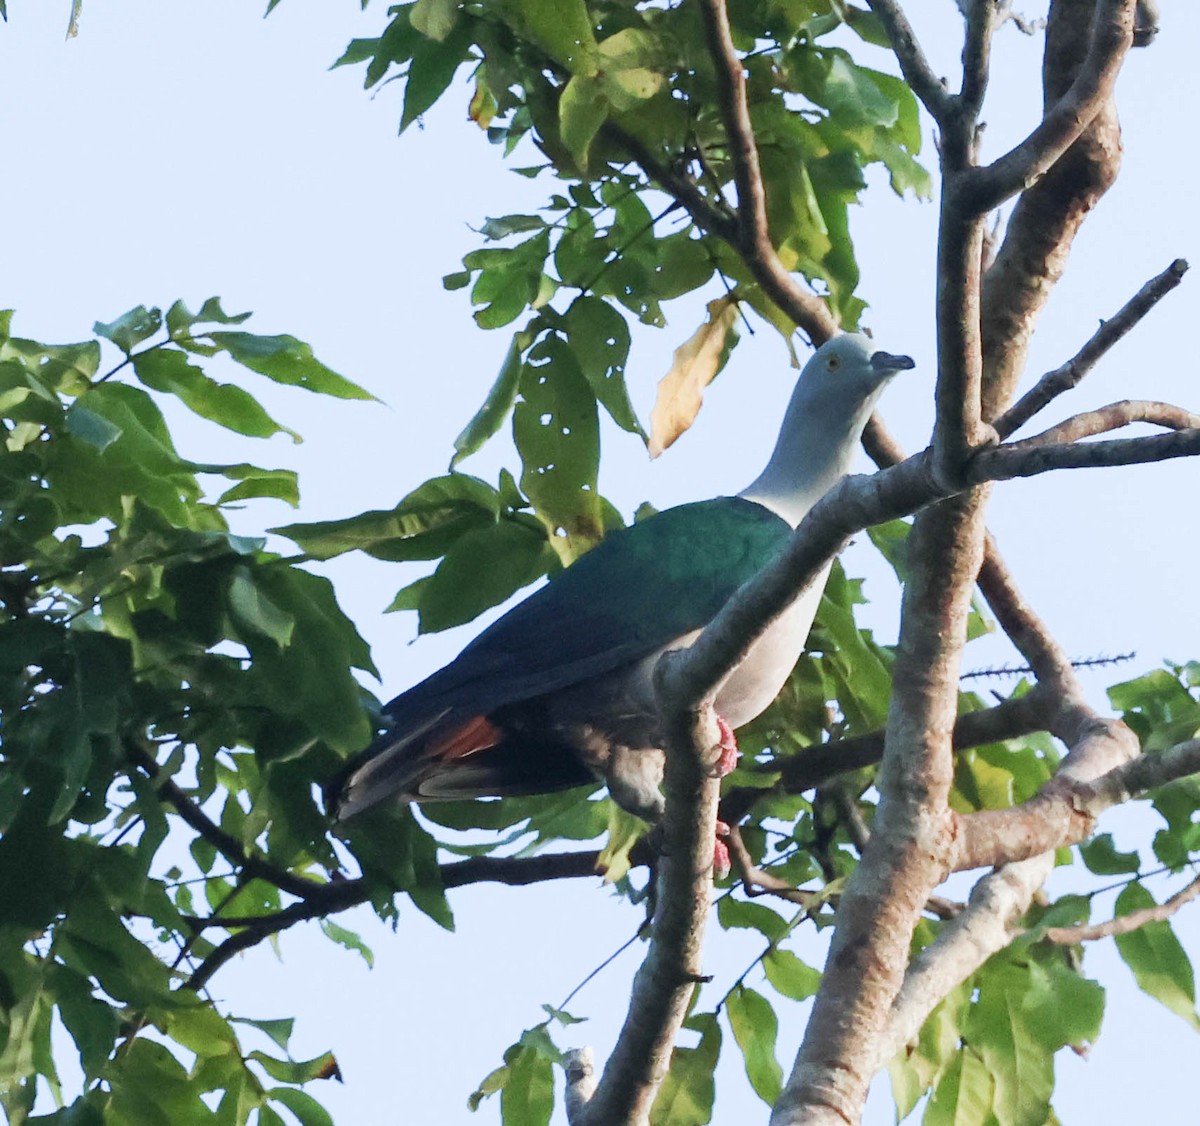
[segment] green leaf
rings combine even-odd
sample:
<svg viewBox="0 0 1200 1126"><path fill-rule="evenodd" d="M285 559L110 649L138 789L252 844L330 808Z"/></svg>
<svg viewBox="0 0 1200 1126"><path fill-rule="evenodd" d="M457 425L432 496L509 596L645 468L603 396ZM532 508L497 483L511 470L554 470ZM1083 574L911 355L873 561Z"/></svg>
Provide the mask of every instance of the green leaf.
<svg viewBox="0 0 1200 1126"><path fill-rule="evenodd" d="M775 947L764 956L762 964L767 978L774 989L782 995L797 1001L806 1000L818 991L822 976L821 972L805 963L791 951Z"/></svg>
<svg viewBox="0 0 1200 1126"><path fill-rule="evenodd" d="M264 469L245 462L235 465L202 467L200 472L214 472L239 482L222 493L216 503L222 505L242 500L260 498L271 498L281 500L296 508L299 503L298 475L293 470L277 469Z"/></svg>
<svg viewBox="0 0 1200 1126"><path fill-rule="evenodd" d="M227 352L236 362L280 384L300 387L312 392L343 399L374 400L374 395L334 372L316 359L309 345L288 334L269 336L238 332L219 331L208 334L213 343Z"/></svg>
<svg viewBox="0 0 1200 1126"><path fill-rule="evenodd" d="M738 984L725 1000L725 1009L734 1036L743 1054L747 1076L754 1090L768 1106L773 1106L782 1091L782 1070L774 1053L778 1028L777 1018L773 1008L767 999L752 989Z"/></svg>
<svg viewBox="0 0 1200 1126"><path fill-rule="evenodd" d="M238 625L270 639L282 649L291 643L296 622L294 616L277 606L256 583L251 571L244 567L237 567L231 578L228 594L230 612Z"/></svg>
<svg viewBox="0 0 1200 1126"><path fill-rule="evenodd" d="M564 322L574 355L598 402L603 405L618 426L645 439L646 435L634 412L625 382L625 372L630 343L629 329L624 317L609 303L599 298L584 295L575 299L564 315Z"/></svg>
<svg viewBox="0 0 1200 1126"><path fill-rule="evenodd" d="M581 169L588 169L588 154L593 140L610 113L611 108L600 78L579 74L569 80L559 100L559 126L562 140Z"/></svg>
<svg viewBox="0 0 1200 1126"><path fill-rule="evenodd" d="M361 550L373 557L390 561L424 560L440 557L467 532L496 521L501 510L498 492L480 479L462 473L452 473L426 482L410 493L393 510L377 510L340 520L286 525L271 530L293 540L308 554L318 559L327 559L351 550Z"/></svg>
<svg viewBox="0 0 1200 1126"><path fill-rule="evenodd" d="M269 437L277 433L286 433L297 443L300 435L276 422L250 394L239 387L214 381L189 362L185 353L171 348L158 347L133 358L134 371L142 383L154 390L175 395L193 412L232 431L252 437Z"/></svg>
<svg viewBox="0 0 1200 1126"><path fill-rule="evenodd" d="M541 1052L527 1045L521 1045L511 1060L506 1056L508 1075L500 1094L503 1122L530 1126L548 1126L554 1106L554 1085L553 1064Z"/></svg>
<svg viewBox="0 0 1200 1126"><path fill-rule="evenodd" d="M1200 1020L1195 1009L1195 986L1192 964L1169 923L1165 920L1147 923L1133 931L1115 937L1117 949L1142 990L1181 1017L1195 1029L1200 1030ZM1155 906L1155 900L1139 882L1132 882L1121 892L1116 902L1116 915L1123 916Z"/></svg>
<svg viewBox="0 0 1200 1126"><path fill-rule="evenodd" d="M336 1060L331 1052L326 1052L310 1060L304 1061L280 1060L256 1050L249 1052L247 1058L255 1060L271 1078L277 1081L298 1084L306 1083L316 1079L341 1078Z"/></svg>
<svg viewBox="0 0 1200 1126"><path fill-rule="evenodd" d="M410 12L411 26L427 37L440 42L446 39L457 23L458 9L458 0L417 0Z"/></svg>
<svg viewBox="0 0 1200 1126"><path fill-rule="evenodd" d="M328 1112L314 1099L304 1092L294 1088L276 1087L266 1092L269 1099L286 1107L296 1118L302 1126L334 1126L334 1121Z"/></svg>
<svg viewBox="0 0 1200 1126"><path fill-rule="evenodd" d="M893 125L897 120L899 111L896 102L885 94L874 80L874 73L856 65L844 53L838 52L832 57L824 86L825 103L832 112L850 121L887 127Z"/></svg>
<svg viewBox="0 0 1200 1126"><path fill-rule="evenodd" d="M1044 1044L1025 1015L1031 978L1027 968L1007 961L992 962L976 978L979 997L970 1010L962 1038L973 1049L964 1049L959 1099L967 1092L972 1096L972 1105L982 1105L983 1092L987 1086L974 1070L974 1057L977 1052L994 1081L994 1111L1000 1122L1044 1122L1053 1088L1053 1053L1061 1044Z"/></svg>
<svg viewBox="0 0 1200 1126"><path fill-rule="evenodd" d="M687 1029L700 1033L699 1043L693 1047L676 1046L671 1056L670 1066L650 1113L650 1126L704 1126L711 1122L715 1092L714 1071L721 1048L721 1031L715 1014L705 1013L690 1017L684 1024Z"/></svg>
<svg viewBox="0 0 1200 1126"><path fill-rule="evenodd" d="M114 1047L120 1031L120 1020L116 1008L95 997L91 983L88 978L65 965L54 966L52 981L57 1008L64 1025L76 1044L84 1074L90 1079L98 1076Z"/></svg>
<svg viewBox="0 0 1200 1126"><path fill-rule="evenodd" d="M321 919L320 924L321 929L328 938L349 950L356 952L363 958L369 968L374 968L374 958L373 951L362 939L359 935L329 919ZM286 1044L280 1046L286 1048Z"/></svg>
<svg viewBox="0 0 1200 1126"><path fill-rule="evenodd" d="M625 877L630 869L630 854L634 846L650 829L646 822L622 809L611 800L608 804L609 817L606 841L597 860L597 870L603 873L605 884L615 883Z"/></svg>
<svg viewBox="0 0 1200 1126"><path fill-rule="evenodd" d="M1008 1119L998 1119L993 1113L995 1086L995 1078L975 1052L965 1047L955 1058L934 1089L923 1119L923 1126L995 1126Z"/></svg>
<svg viewBox="0 0 1200 1126"><path fill-rule="evenodd" d="M420 629L422 633L437 632L472 620L485 610L506 600L518 590L542 577L557 564L557 557L549 545L544 531L524 518L517 520L505 519L467 532L451 547L420 593Z"/></svg>
<svg viewBox="0 0 1200 1126"><path fill-rule="evenodd" d="M412 59L405 85L405 95L400 128L401 132L433 106L450 85L460 65L468 59L475 36L472 19L461 19L442 41L421 37L413 47Z"/></svg>
<svg viewBox="0 0 1200 1126"><path fill-rule="evenodd" d="M220 298L215 296L206 300L198 313L192 313L188 306L181 300L174 302L168 311L165 319L169 335L173 339L191 343L191 329L198 324L241 324L252 315L248 312L233 315L225 313L221 305Z"/></svg>
<svg viewBox="0 0 1200 1126"><path fill-rule="evenodd" d="M566 562L602 539L603 525L596 486L599 463L599 433L595 399L571 351L559 337L546 337L533 347L520 376L520 399L513 412L513 434L523 465L520 490L529 497L550 534L552 544Z"/></svg>
<svg viewBox="0 0 1200 1126"><path fill-rule="evenodd" d="M162 325L162 313L158 308L149 308L139 305L110 323L96 321L93 328L96 334L111 341L127 354L131 353L137 345L157 332Z"/></svg>
<svg viewBox="0 0 1200 1126"><path fill-rule="evenodd" d="M594 75L596 68L596 42L590 17L585 0L507 0L502 6L506 16L521 34L528 37L541 49L574 74Z"/></svg>
<svg viewBox="0 0 1200 1126"><path fill-rule="evenodd" d="M787 922L780 914L763 904L739 899L732 896L723 896L718 901L717 914L720 925L725 929L740 928L754 929L772 942L777 942L786 935L788 928Z"/></svg>
<svg viewBox="0 0 1200 1126"><path fill-rule="evenodd" d="M528 349L532 338L528 328L515 333L498 374L482 405L454 441L454 456L450 462L453 470L462 459L476 452L496 433L511 410L516 397L524 351Z"/></svg>
<svg viewBox="0 0 1200 1126"><path fill-rule="evenodd" d="M295 1024L295 1018L266 1019L260 1020L238 1017L230 1017L232 1022L245 1024L255 1028L267 1035L280 1049L286 1052Z"/></svg>
<svg viewBox="0 0 1200 1126"><path fill-rule="evenodd" d="M1129 874L1137 872L1140 866L1140 858L1136 852L1123 852L1116 849L1111 833L1104 833L1079 846L1080 854L1090 872L1099 875L1108 875Z"/></svg>
<svg viewBox="0 0 1200 1126"><path fill-rule="evenodd" d="M92 446L101 453L108 449L122 434L120 426L82 405L83 400L79 399L69 407L65 415L65 424L67 432Z"/></svg>
<svg viewBox="0 0 1200 1126"><path fill-rule="evenodd" d="M538 215L526 214L515 214L496 218L488 218L480 229L480 233L488 240L501 240L517 233L539 230L547 228L547 221Z"/></svg>

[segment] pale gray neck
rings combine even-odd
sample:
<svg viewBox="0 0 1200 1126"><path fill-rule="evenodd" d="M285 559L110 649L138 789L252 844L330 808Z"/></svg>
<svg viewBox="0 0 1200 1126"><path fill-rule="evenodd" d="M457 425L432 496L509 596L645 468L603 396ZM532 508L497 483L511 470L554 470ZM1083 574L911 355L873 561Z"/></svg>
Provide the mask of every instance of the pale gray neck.
<svg viewBox="0 0 1200 1126"><path fill-rule="evenodd" d="M882 387L865 399L847 399L847 388L834 386L807 387L802 380L797 386L788 405L774 450L764 472L738 495L767 506L795 526L828 490L850 471L856 447Z"/></svg>

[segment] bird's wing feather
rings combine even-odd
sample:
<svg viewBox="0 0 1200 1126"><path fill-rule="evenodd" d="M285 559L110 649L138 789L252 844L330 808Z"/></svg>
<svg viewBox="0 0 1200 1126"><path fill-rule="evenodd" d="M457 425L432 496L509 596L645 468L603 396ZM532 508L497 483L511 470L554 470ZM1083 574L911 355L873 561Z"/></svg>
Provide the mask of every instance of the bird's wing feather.
<svg viewBox="0 0 1200 1126"><path fill-rule="evenodd" d="M389 730L347 766L332 788L342 816L348 816L396 793L435 792L439 763L448 758L464 766L491 743L474 739L479 719L501 707L559 691L628 666L706 624L738 587L780 552L792 529L785 521L759 504L741 498L727 497L672 508L607 537L601 544L489 626L448 665L388 703ZM587 778L587 770L574 762L559 765L542 762L541 770L559 771L561 784L578 784ZM512 792L530 792L524 781ZM494 780L486 792L498 792Z"/></svg>
<svg viewBox="0 0 1200 1126"><path fill-rule="evenodd" d="M481 713L583 682L635 661L708 622L736 589L780 551L791 530L784 520L757 503L734 497L723 497L670 509L614 534L487 628L461 652L458 658L387 705L385 712L401 725L436 711Z"/></svg>

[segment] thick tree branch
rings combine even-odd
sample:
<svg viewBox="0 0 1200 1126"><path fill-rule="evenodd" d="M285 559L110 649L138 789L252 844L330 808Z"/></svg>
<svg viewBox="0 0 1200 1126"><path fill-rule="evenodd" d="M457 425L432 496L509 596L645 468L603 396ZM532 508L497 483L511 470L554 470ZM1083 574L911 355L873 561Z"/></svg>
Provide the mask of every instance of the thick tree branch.
<svg viewBox="0 0 1200 1126"><path fill-rule="evenodd" d="M993 418L1007 407L1024 366L1029 343L1040 313L1065 268L1073 240L1081 224L1115 180L1120 166L1121 140L1115 105L1110 97L1076 143L1039 182L1021 194L1008 221L1003 242L984 280L982 318L984 349L984 419ZM1043 105L1045 114L1064 96L1085 62L1097 0L1054 0L1049 12L1043 63Z"/></svg>
<svg viewBox="0 0 1200 1126"><path fill-rule="evenodd" d="M983 542L983 493L977 490L920 514L911 533L910 548L918 557L939 559L940 567L916 570L905 589L886 745L879 783L881 796L873 835L840 901L837 928L805 1038L784 1091L771 1116L774 1124L857 1122L874 1069L873 1058L907 965L912 932L930 893L944 878L951 844L944 810L952 778L951 740L957 699L958 663Z"/></svg>
<svg viewBox="0 0 1200 1126"><path fill-rule="evenodd" d="M1191 740L1161 753L1137 756L1137 738L1122 724L1113 721L1092 732L1076 745L1058 773L1032 799L1006 810L989 810L956 818L959 823L954 862L956 870L990 866L1026 859L1086 839L1100 813L1177 780L1200 772L1200 740Z"/></svg>
<svg viewBox="0 0 1200 1126"><path fill-rule="evenodd" d="M647 1122L650 1108L668 1070L672 1049L696 984L701 980L702 933L710 910L714 840L720 781L711 770L720 750L716 719L710 707L696 707L684 701L658 676L660 707L667 721L667 751L664 777L665 811L659 827L662 837L658 892L649 951L634 980L627 1016L604 1071L589 1100L578 1089L572 1126L598 1126ZM671 665L671 659L664 659L659 668Z"/></svg>
<svg viewBox="0 0 1200 1126"><path fill-rule="evenodd" d="M1149 281L1112 317L1102 322L1096 332L1069 361L1045 375L1011 407L995 421L995 428L1002 440L1010 436L1058 396L1076 387L1106 353L1148 314L1156 304L1179 284L1188 268L1187 260L1177 259L1164 271Z"/></svg>
<svg viewBox="0 0 1200 1126"><path fill-rule="evenodd" d="M943 927L935 940L915 957L896 999L888 1029L873 1062L875 1071L884 1066L906 1045L914 1040L931 1012L951 990L977 970L989 957L1005 947L1021 932L1017 923L1054 867L1053 855L1046 855L1018 864L1011 864L982 878L973 889L965 910Z"/></svg>
<svg viewBox="0 0 1200 1126"><path fill-rule="evenodd" d="M989 74L990 52L992 37L996 27L997 8L994 0L971 0L966 12L966 33L963 56L963 78L959 97L960 111L968 115L972 122L977 120L986 92Z"/></svg>
<svg viewBox="0 0 1200 1126"><path fill-rule="evenodd" d="M933 445L935 474L948 487L961 483L963 471L973 452L997 440L993 431L982 423L982 340L979 332L982 248L985 225L982 218L965 214L958 205L949 186L959 173L952 173L944 180L939 228L937 302L938 373L935 392L936 414Z"/></svg>
<svg viewBox="0 0 1200 1126"><path fill-rule="evenodd" d="M1091 28L1088 51L1082 66L1070 87L1027 138L991 164L965 175L955 187L959 203L965 212L983 215L1040 179L1080 137L1109 99L1125 56L1133 40L1135 0L1098 0Z"/></svg>
<svg viewBox="0 0 1200 1126"><path fill-rule="evenodd" d="M933 71L900 4L895 0L868 0L869 5L884 28L905 80L936 122L942 122L951 109L951 98L942 81Z"/></svg>
<svg viewBox="0 0 1200 1126"><path fill-rule="evenodd" d="M875 1062L877 1070L915 1038L928 1016L946 994L1024 931L1018 923L1054 866L1053 848L1075 843L1091 830L1087 820L1079 837L1067 832L1046 850L1003 865L977 882L965 910L943 928L936 940L916 956L897 998L889 1031ZM1117 766L1089 783L1075 785L1073 796L1088 817L1166 783L1200 771L1200 740L1193 740L1157 755L1142 756ZM1051 941L1072 943L1124 932L1168 916L1200 893L1200 877L1163 904L1095 927L1052 928L1044 935ZM1061 785L1059 774L1045 789Z"/></svg>
<svg viewBox="0 0 1200 1126"><path fill-rule="evenodd" d="M1081 925L1072 927L1047 927L1040 935L1048 941L1063 945L1072 945L1130 933L1148 924L1166 921L1188 903L1200 897L1200 875L1182 889L1162 903L1113 918L1103 923Z"/></svg>

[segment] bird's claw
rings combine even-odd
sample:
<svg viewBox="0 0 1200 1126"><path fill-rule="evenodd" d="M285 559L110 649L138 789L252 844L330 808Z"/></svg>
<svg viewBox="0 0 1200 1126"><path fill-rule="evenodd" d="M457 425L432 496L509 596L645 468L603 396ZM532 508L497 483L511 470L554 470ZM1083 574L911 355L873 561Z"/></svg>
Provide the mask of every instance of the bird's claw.
<svg viewBox="0 0 1200 1126"><path fill-rule="evenodd" d="M720 736L720 754L711 769L711 776L719 778L724 777L729 774L735 769L740 754L736 738L733 730L724 718L719 714L715 716Z"/></svg>
<svg viewBox="0 0 1200 1126"><path fill-rule="evenodd" d="M716 834L714 842L713 863L713 874L715 879L722 879L730 873L732 865L728 846L722 838L728 836L730 829L729 825L719 819L716 823Z"/></svg>

